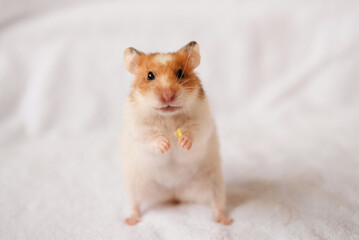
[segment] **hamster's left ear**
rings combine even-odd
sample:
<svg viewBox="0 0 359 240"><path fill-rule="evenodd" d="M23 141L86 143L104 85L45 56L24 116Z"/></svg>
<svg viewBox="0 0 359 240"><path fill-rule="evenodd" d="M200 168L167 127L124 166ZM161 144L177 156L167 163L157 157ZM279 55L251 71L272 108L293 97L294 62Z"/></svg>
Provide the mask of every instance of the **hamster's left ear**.
<svg viewBox="0 0 359 240"><path fill-rule="evenodd" d="M178 52L183 51L181 52L186 52L188 55L189 60L194 69L195 68L200 64L200 57L199 46L196 41L192 41L190 42L179 50Z"/></svg>
<svg viewBox="0 0 359 240"><path fill-rule="evenodd" d="M139 51L134 48L130 47L131 48L127 48L124 52L124 59L125 65L128 71L134 74L136 74L138 67L138 62L141 55L144 55L144 53Z"/></svg>

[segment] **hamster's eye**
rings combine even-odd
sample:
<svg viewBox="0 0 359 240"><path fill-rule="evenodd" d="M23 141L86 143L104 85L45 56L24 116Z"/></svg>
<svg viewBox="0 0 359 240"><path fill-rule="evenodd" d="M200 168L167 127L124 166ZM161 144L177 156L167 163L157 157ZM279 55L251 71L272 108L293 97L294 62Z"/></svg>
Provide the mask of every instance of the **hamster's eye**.
<svg viewBox="0 0 359 240"><path fill-rule="evenodd" d="M182 69L178 69L177 74L176 72L176 77L179 78L183 78L184 77L184 73Z"/></svg>
<svg viewBox="0 0 359 240"><path fill-rule="evenodd" d="M148 71L147 80L151 81L155 79L155 78L154 74L150 71L149 73Z"/></svg>

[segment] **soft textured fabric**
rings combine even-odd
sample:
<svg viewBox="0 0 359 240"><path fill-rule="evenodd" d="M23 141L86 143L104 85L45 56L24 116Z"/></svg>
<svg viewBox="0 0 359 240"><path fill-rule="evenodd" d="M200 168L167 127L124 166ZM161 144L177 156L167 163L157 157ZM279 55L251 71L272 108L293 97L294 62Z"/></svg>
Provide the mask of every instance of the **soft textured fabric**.
<svg viewBox="0 0 359 240"><path fill-rule="evenodd" d="M359 1L225 1L221 2L201 1L78 1L42 0L4 1L0 2L0 240L28 239L182 239L359 239ZM132 46L143 51L175 51L193 39L199 43L202 57L198 72L210 101L220 137L224 176L227 184L228 212L235 222L230 226L215 224L210 207L193 204L144 206L142 221L135 227L126 226L123 220L129 213L121 182L119 139L121 128L122 105L129 92L132 76L123 65L123 49Z"/></svg>

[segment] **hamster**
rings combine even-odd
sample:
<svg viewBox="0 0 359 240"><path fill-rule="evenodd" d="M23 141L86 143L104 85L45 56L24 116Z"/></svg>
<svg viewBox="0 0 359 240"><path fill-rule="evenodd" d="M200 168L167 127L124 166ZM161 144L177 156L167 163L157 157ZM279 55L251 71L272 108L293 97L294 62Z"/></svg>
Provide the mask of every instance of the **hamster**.
<svg viewBox="0 0 359 240"><path fill-rule="evenodd" d="M233 220L226 216L225 203L225 191L221 168L221 161L219 153L219 145L214 120L211 114L209 104L200 80L194 70L200 63L199 45L194 40L176 52L170 53L156 53L146 54L133 48L127 48L124 53L124 60L127 70L135 76L130 95L125 104L123 116L123 129L121 139L123 180L131 208L131 215L124 221L129 225L136 225L141 219L140 206L144 203L154 203L170 201L208 203L212 206L215 219L219 224L230 225ZM182 131L182 136L178 138L174 134L179 127Z"/></svg>

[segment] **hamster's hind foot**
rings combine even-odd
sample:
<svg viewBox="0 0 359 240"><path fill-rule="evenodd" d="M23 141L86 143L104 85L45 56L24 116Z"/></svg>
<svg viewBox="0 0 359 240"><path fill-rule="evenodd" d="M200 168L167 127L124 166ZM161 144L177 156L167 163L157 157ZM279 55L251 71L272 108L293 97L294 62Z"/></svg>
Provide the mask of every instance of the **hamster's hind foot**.
<svg viewBox="0 0 359 240"><path fill-rule="evenodd" d="M135 225L140 222L141 218L140 210L138 204L133 204L132 208L132 212L131 216L125 219L124 222L128 225Z"/></svg>
<svg viewBox="0 0 359 240"><path fill-rule="evenodd" d="M135 225L140 222L140 217L136 216L131 216L125 219L125 223L128 225Z"/></svg>
<svg viewBox="0 0 359 240"><path fill-rule="evenodd" d="M216 222L217 222L224 225L230 225L234 222L233 221L232 219L225 216L220 216L216 218Z"/></svg>

